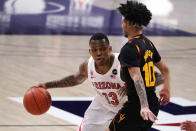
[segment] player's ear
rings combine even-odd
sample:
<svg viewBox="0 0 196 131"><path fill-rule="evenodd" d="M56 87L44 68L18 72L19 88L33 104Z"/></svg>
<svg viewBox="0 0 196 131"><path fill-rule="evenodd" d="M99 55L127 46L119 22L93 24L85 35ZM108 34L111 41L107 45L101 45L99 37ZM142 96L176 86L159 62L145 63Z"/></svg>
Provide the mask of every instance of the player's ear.
<svg viewBox="0 0 196 131"><path fill-rule="evenodd" d="M132 26L134 25L130 22L126 20L124 20L125 22L126 27L129 28L131 26Z"/></svg>
<svg viewBox="0 0 196 131"><path fill-rule="evenodd" d="M112 46L109 46L109 51L112 52Z"/></svg>
<svg viewBox="0 0 196 131"><path fill-rule="evenodd" d="M91 56L91 49L89 49L89 53Z"/></svg>

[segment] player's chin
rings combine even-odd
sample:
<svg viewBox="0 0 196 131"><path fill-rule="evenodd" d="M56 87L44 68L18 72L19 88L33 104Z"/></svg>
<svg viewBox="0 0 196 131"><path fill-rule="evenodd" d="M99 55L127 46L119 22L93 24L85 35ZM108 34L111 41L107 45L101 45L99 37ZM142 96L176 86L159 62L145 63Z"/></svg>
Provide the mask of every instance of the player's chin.
<svg viewBox="0 0 196 131"><path fill-rule="evenodd" d="M102 60L103 61L97 60L96 63L98 66L103 66L104 65L104 61Z"/></svg>
<svg viewBox="0 0 196 131"><path fill-rule="evenodd" d="M104 66L104 63L97 63L97 66Z"/></svg>

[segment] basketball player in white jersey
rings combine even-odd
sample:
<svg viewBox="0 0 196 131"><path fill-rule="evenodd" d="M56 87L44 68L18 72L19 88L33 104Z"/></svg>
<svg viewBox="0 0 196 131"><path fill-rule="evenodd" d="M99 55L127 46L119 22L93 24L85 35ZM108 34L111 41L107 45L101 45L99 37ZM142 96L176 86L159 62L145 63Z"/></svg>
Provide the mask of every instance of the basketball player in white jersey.
<svg viewBox="0 0 196 131"><path fill-rule="evenodd" d="M91 38L89 42L90 47L89 52L91 56L88 60L82 63L79 68L79 72L74 75L71 75L57 81L47 82L38 86L48 89L52 88L67 87L71 87L83 83L88 78L91 82L93 87L96 91L96 95L94 99L84 114L84 118L79 128L79 131L106 131L111 121L115 115L122 106L126 98L118 93L119 89L123 89L125 83L121 80L120 73L120 64L118 60L118 53L112 53L112 48L109 43L109 41L106 35L102 33L95 33ZM162 76L158 75L157 81L156 81L159 86L163 81Z"/></svg>

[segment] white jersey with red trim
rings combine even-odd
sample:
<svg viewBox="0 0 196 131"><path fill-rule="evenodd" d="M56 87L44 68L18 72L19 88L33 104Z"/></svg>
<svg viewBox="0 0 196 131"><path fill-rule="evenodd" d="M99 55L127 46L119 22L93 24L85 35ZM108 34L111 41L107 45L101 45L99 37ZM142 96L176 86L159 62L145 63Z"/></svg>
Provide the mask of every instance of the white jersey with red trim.
<svg viewBox="0 0 196 131"><path fill-rule="evenodd" d="M105 74L103 75L96 72L94 59L91 57L89 58L88 65L88 78L92 84L92 86L96 91L97 92L96 99L98 99L99 103L102 104L103 107L107 108L107 110L117 112L122 106L123 102L121 102L125 99L121 99L124 97L119 96L117 92L120 88L124 86L124 82L121 80L120 75L120 64L118 58L119 53L115 53L112 55L116 56L114 58L113 64L109 71Z"/></svg>
<svg viewBox="0 0 196 131"><path fill-rule="evenodd" d="M118 53L114 53L113 55L115 56L113 64L109 71L105 74L103 75L96 72L95 67L95 63L92 57L89 58L88 65L88 78L91 82L92 83L92 87L96 90L97 93L92 102L86 111L84 115L84 118L79 128L79 131L106 131L109 126L110 123L118 111L122 108L123 104L127 99L126 95L123 97L118 95L117 91L122 87L124 86L124 82L120 79L120 64L118 60Z"/></svg>

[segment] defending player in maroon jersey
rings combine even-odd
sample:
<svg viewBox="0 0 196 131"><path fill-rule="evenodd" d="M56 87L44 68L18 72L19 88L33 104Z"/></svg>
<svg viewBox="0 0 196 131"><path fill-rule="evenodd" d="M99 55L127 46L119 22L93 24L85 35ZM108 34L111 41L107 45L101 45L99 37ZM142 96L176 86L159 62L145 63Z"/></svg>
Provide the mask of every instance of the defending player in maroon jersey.
<svg viewBox="0 0 196 131"><path fill-rule="evenodd" d="M121 66L123 74L122 75L126 83L127 87L127 92L128 100L123 107L115 117L111 123L109 127L109 131L148 131L157 118L158 113L159 109L159 102L155 92L155 83L156 79L155 75L154 64L160 71L165 79L163 87L160 93L160 104L164 105L168 103L170 98L170 78L169 71L167 67L161 59L160 55L151 41L143 35L142 28L148 25L151 19L152 14L146 7L145 5L136 1L127 1L126 4L121 4L118 9L122 16L122 27L124 36L128 38L128 42L122 47L120 52L119 59Z"/></svg>

